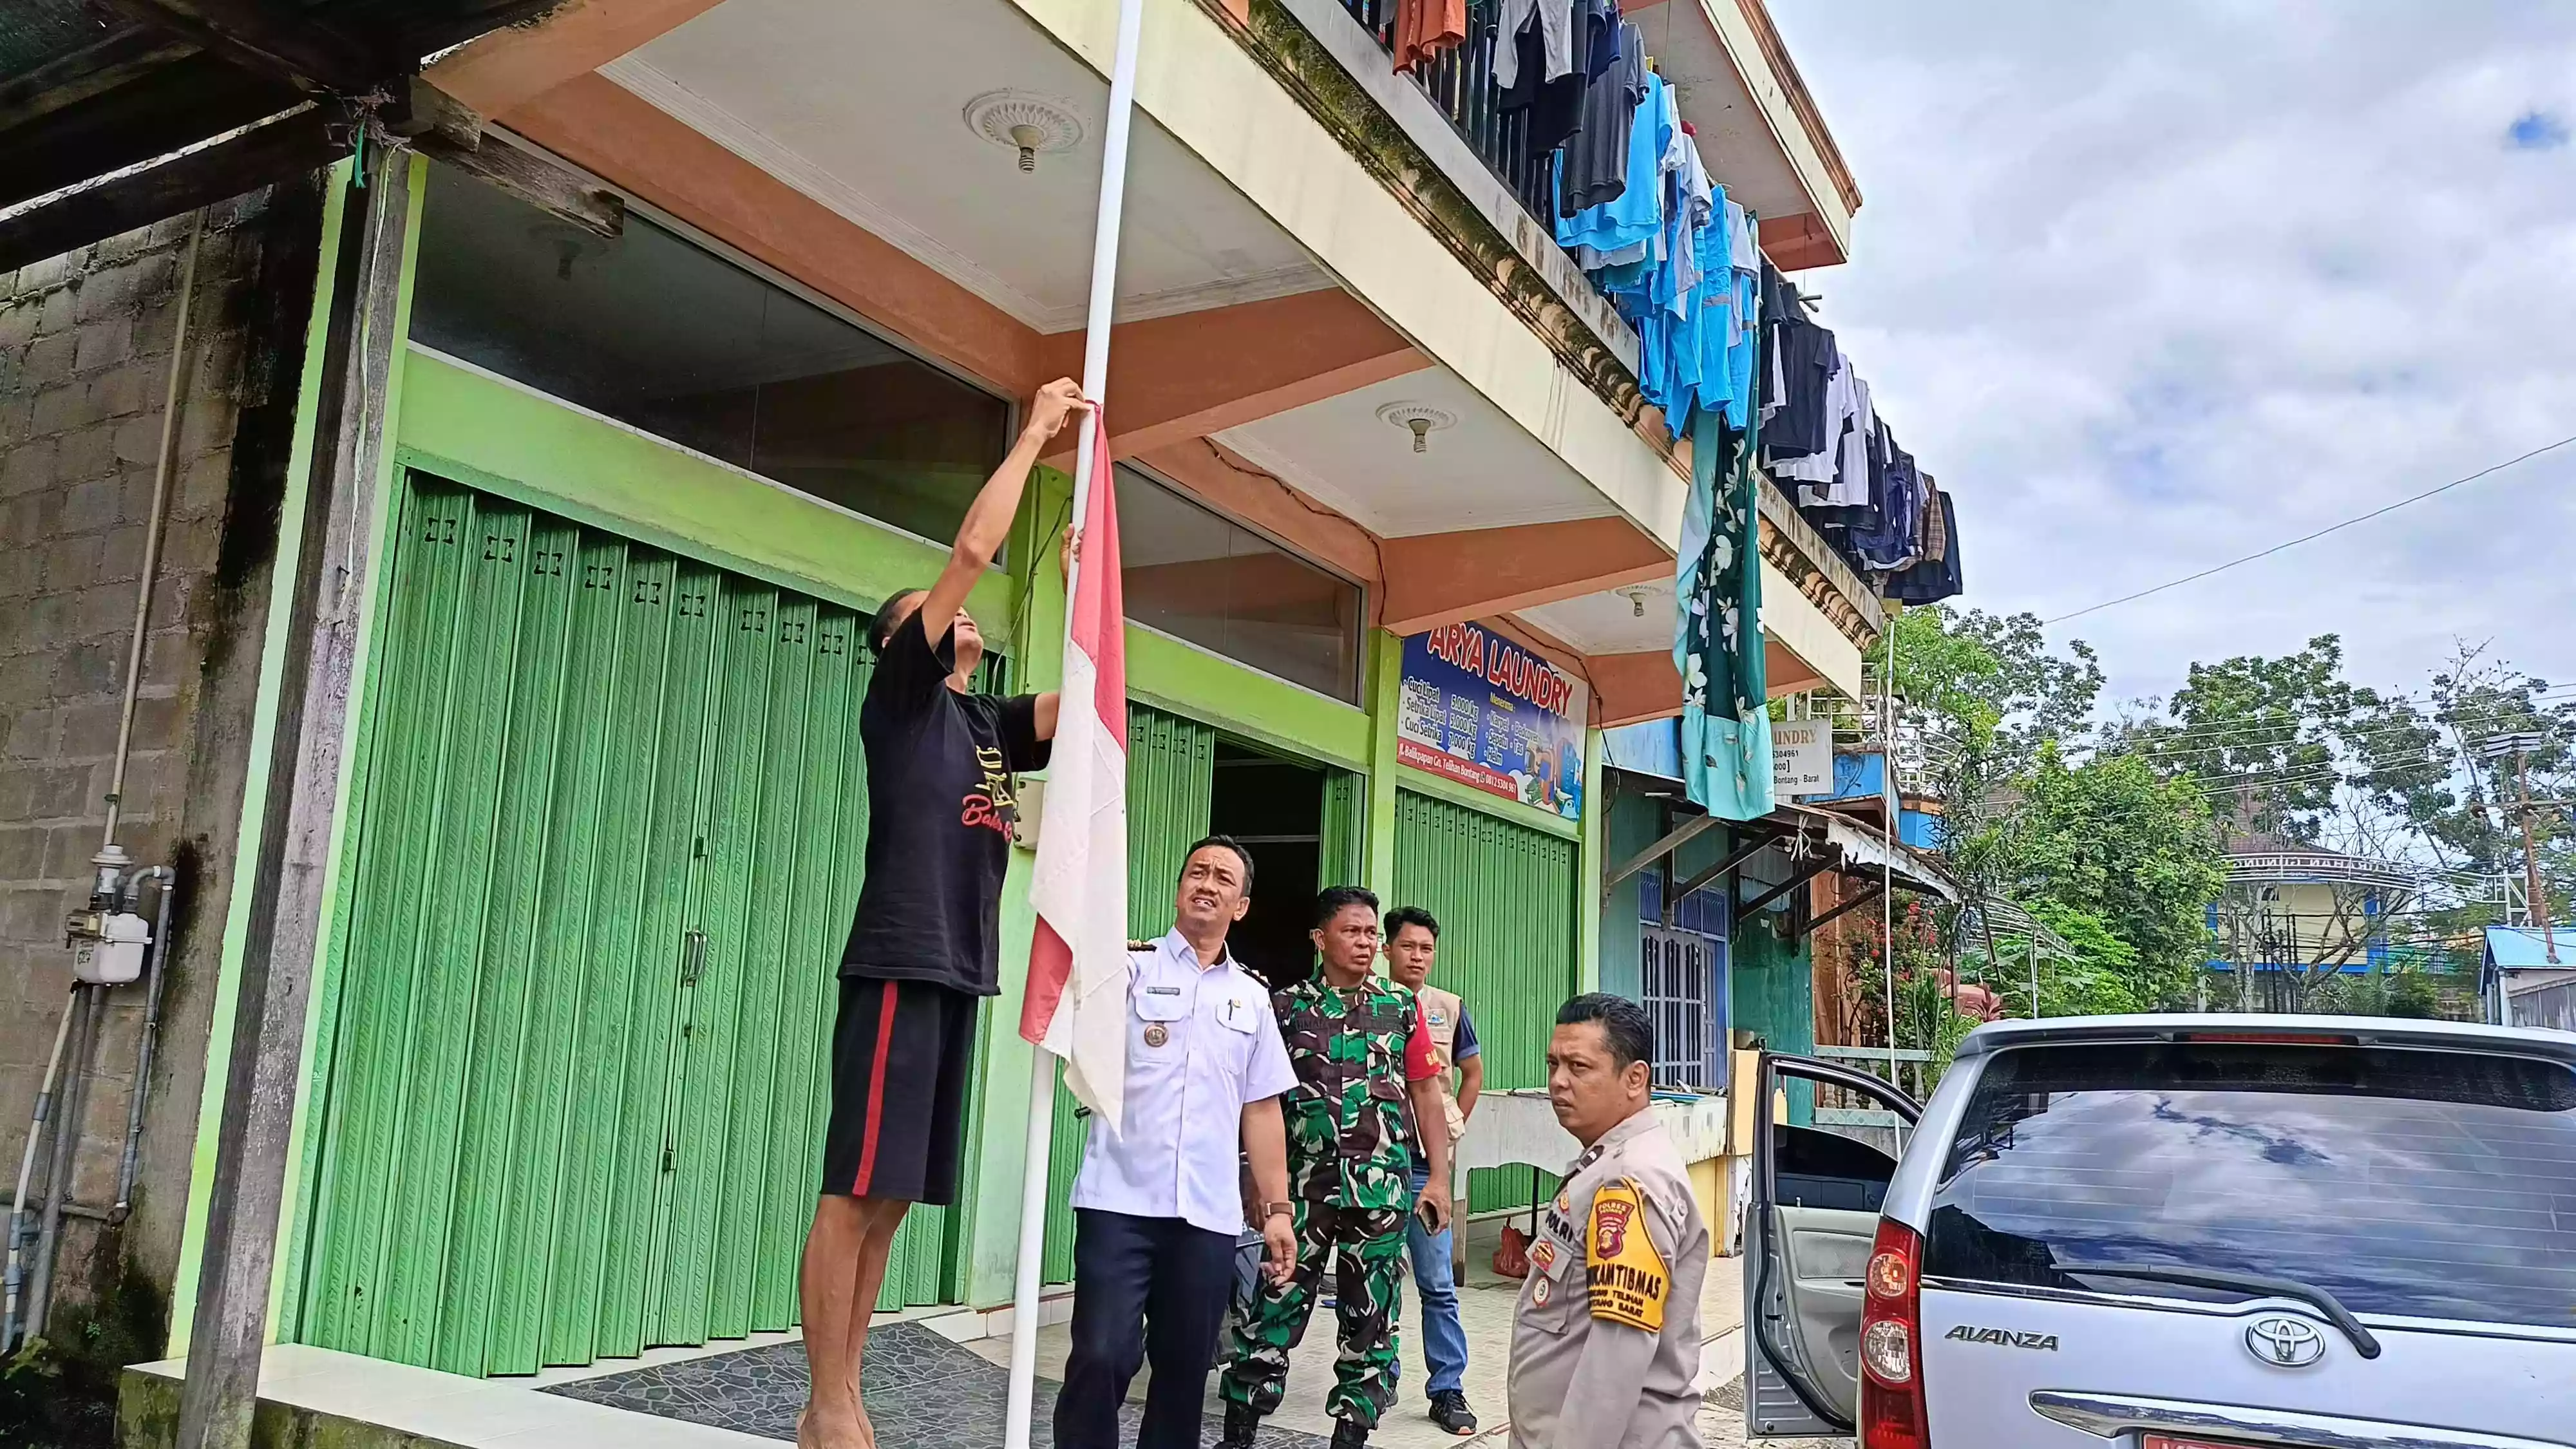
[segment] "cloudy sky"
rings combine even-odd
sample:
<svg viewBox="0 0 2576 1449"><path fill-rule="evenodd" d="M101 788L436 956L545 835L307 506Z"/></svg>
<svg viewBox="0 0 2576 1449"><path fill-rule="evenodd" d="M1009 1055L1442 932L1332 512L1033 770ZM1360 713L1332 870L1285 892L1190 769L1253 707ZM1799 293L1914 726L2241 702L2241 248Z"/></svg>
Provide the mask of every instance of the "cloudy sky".
<svg viewBox="0 0 2576 1449"><path fill-rule="evenodd" d="M1864 192L1850 264L1804 277L1904 443L1960 498L1969 605L2053 617L2264 547L2576 433L2576 4L2503 0L2155 0L1771 0L1771 10ZM2357 679L2412 691L2464 635L2555 681L2576 676L2576 446L2271 559L2052 628L2100 647L2115 697L2171 690L2191 660L2292 650L2316 632L2342 632Z"/></svg>

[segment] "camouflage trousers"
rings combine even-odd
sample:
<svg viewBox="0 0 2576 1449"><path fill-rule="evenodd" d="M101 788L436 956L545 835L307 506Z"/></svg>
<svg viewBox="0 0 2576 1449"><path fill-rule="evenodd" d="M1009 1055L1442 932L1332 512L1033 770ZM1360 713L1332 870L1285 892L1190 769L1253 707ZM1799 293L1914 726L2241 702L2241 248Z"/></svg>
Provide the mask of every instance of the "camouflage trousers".
<svg viewBox="0 0 2576 1449"><path fill-rule="evenodd" d="M1335 1289L1339 1348L1335 1386L1327 1393L1326 1410L1334 1419L1373 1428L1395 1399L1400 1280L1407 1253L1404 1210L1353 1209L1296 1201L1296 1269L1285 1283L1274 1283L1264 1274L1257 1294L1233 1309L1220 1391L1228 1405L1245 1405L1266 1418L1281 1403L1292 1352L1304 1336L1326 1268L1339 1254Z"/></svg>

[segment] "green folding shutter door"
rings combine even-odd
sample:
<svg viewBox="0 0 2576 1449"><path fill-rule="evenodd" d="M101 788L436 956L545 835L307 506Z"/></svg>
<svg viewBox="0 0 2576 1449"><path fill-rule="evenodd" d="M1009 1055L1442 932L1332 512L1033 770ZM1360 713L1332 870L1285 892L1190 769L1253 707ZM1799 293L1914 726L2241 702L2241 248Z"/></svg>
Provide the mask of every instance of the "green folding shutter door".
<svg viewBox="0 0 2576 1449"><path fill-rule="evenodd" d="M455 487L417 478L403 501L331 1011L332 1051L300 1336L321 1345L469 1374L517 1372L794 1324L796 1262L815 1187L838 953L858 888L866 806L855 719L867 671L858 616ZM937 1301L944 1283L946 1213L915 1210L888 1273L887 1304Z"/></svg>
<svg viewBox="0 0 2576 1449"><path fill-rule="evenodd" d="M1327 768L1323 773L1320 831L1318 892L1329 885L1360 881L1363 872L1364 780L1357 773Z"/></svg>
<svg viewBox="0 0 2576 1449"><path fill-rule="evenodd" d="M1489 1089L1544 1086L1544 1057L1556 1010L1575 988L1575 842L1425 795L1398 792L1394 903L1424 906L1441 922L1442 934L1434 982L1462 996L1476 1026ZM1471 1173L1468 1209L1482 1213L1530 1202L1530 1176L1517 1168Z"/></svg>
<svg viewBox="0 0 2576 1449"><path fill-rule="evenodd" d="M1129 929L1132 938L1158 938L1171 928L1174 887L1190 846L1208 833L1211 823L1215 756L1215 730L1204 724L1133 703L1129 707L1128 791ZM1073 1220L1070 1197L1084 1143L1084 1126L1071 1093L1058 1083L1052 1129L1042 1279L1051 1284L1072 1279Z"/></svg>

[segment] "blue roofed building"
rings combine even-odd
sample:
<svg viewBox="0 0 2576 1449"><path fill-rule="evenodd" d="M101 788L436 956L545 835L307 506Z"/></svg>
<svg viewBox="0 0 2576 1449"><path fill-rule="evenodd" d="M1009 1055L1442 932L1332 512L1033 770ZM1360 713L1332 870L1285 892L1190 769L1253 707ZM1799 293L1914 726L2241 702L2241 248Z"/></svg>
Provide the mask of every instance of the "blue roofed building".
<svg viewBox="0 0 2576 1449"><path fill-rule="evenodd" d="M2576 1031L2576 926L2554 930L2535 926L2490 926L2485 928L2480 991L2487 1021Z"/></svg>

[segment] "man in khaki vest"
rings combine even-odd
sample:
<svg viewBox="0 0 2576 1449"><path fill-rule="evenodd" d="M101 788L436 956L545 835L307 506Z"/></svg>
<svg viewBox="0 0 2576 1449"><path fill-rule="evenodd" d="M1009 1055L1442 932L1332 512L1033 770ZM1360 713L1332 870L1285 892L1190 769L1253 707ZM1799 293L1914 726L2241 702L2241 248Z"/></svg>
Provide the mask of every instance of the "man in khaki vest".
<svg viewBox="0 0 2576 1449"><path fill-rule="evenodd" d="M1415 991L1433 1047L1451 1161L1482 1087L1484 1067L1474 1029L1463 1000L1454 993L1427 984L1437 955L1440 925L1430 912L1418 906L1401 906L1387 917L1386 953L1391 978ZM1479 1426L1462 1390L1468 1353L1456 1296L1451 1226L1430 1232L1416 1216L1409 1220L1408 1243L1413 1276L1422 1302L1429 1417L1447 1431L1461 1437L1473 1436ZM1428 1181L1427 1167L1418 1153L1413 1164L1413 1189L1418 1195ZM1453 1070L1464 1080L1453 1083Z"/></svg>
<svg viewBox="0 0 2576 1449"><path fill-rule="evenodd" d="M1701 1296L1711 1243L1682 1159L1653 1108L1649 1086L1653 1048L1652 1022L1643 1005L1621 997L1596 992L1572 998L1560 1009L1547 1055L1550 1100L1559 1121L1584 1148L1545 1212L1516 1308L1508 1376L1512 1449L1700 1449Z"/></svg>

